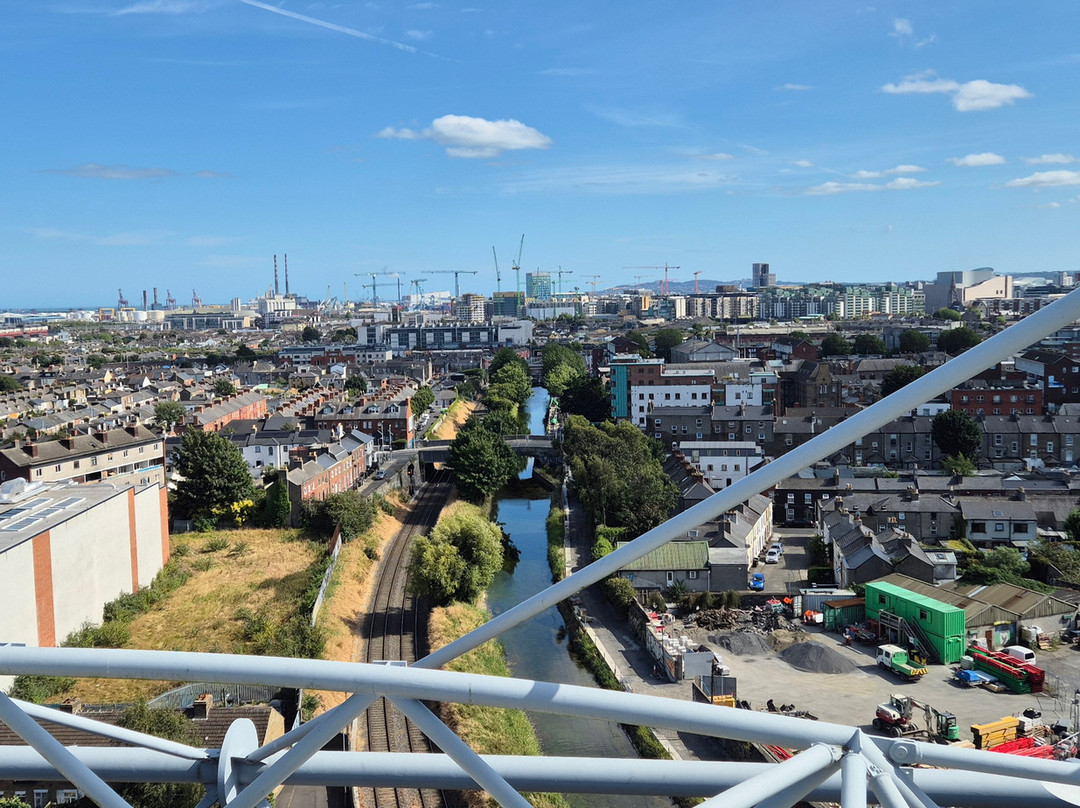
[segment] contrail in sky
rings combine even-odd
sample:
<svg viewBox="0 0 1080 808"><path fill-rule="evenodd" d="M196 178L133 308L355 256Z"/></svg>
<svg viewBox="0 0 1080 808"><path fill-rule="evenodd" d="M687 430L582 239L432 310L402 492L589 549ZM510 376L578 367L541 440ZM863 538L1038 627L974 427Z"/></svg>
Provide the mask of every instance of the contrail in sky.
<svg viewBox="0 0 1080 808"><path fill-rule="evenodd" d="M278 7L253 0L239 0L241 3L331 30L376 43L390 46L409 53L426 53L412 46L369 34L364 32L286 10Z"/></svg>

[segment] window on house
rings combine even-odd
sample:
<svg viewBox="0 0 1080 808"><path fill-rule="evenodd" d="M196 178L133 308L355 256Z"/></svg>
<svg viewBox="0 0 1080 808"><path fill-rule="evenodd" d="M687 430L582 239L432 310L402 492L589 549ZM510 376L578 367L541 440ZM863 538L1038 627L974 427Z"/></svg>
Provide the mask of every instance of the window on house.
<svg viewBox="0 0 1080 808"><path fill-rule="evenodd" d="M1013 534L1028 534L1028 523L1018 523L1013 525Z"/></svg>
<svg viewBox="0 0 1080 808"><path fill-rule="evenodd" d="M982 521L974 521L971 525L971 531L973 534L977 533L982 534L986 534L986 523Z"/></svg>
<svg viewBox="0 0 1080 808"><path fill-rule="evenodd" d="M669 570L666 574L666 580L669 585L674 583L674 572Z"/></svg>
<svg viewBox="0 0 1080 808"><path fill-rule="evenodd" d="M1031 434L1029 440L1030 446L1035 447L1037 446L1038 437L1037 434Z"/></svg>
<svg viewBox="0 0 1080 808"><path fill-rule="evenodd" d="M882 605L886 603L886 597L883 593L879 593L878 595L879 603L880 604Z"/></svg>
<svg viewBox="0 0 1080 808"><path fill-rule="evenodd" d="M698 577L698 570L689 570L688 573L688 578L691 580L696 580Z"/></svg>

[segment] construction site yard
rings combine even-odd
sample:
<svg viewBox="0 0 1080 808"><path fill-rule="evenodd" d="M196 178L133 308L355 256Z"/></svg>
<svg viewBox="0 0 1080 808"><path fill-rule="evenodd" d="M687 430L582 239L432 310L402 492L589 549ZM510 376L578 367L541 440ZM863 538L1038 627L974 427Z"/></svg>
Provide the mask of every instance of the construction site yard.
<svg viewBox="0 0 1080 808"><path fill-rule="evenodd" d="M888 702L891 694L902 694L956 716L961 740L971 740L971 725L986 723L1033 708L1041 711L1045 723L1070 722L1073 689L1080 686L1080 651L1065 645L1055 651L1039 652L1038 665L1047 669L1047 693L1020 694L965 687L957 683L954 666L930 665L928 674L914 682L907 682L876 664L876 645L845 645L841 635L809 627L802 632L777 631L769 635L750 632L734 635L736 653L722 645L725 632L692 627L683 630L691 639L712 649L737 680L737 699L749 702L752 709L764 709L771 698L776 706L793 705L796 711L805 711L822 721L860 727L876 735L872 725L877 705ZM843 671L830 673L796 669L792 662L805 667ZM794 642L819 644L820 648L791 649ZM925 726L921 711L916 712L917 724Z"/></svg>

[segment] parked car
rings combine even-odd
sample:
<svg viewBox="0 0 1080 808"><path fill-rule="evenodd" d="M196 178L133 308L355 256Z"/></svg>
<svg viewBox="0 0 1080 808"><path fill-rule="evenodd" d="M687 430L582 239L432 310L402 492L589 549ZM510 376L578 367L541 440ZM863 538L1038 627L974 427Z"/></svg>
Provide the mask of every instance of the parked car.
<svg viewBox="0 0 1080 808"><path fill-rule="evenodd" d="M375 478L377 480L381 480L385 479L388 475L387 470L381 470L376 473Z"/></svg>
<svg viewBox="0 0 1080 808"><path fill-rule="evenodd" d="M765 564L774 564L779 563L782 553L778 550L774 548L770 548L765 557Z"/></svg>
<svg viewBox="0 0 1080 808"><path fill-rule="evenodd" d="M748 583L748 588L753 591L763 591L765 587L765 583L764 574L760 572L754 572L752 575Z"/></svg>
<svg viewBox="0 0 1080 808"><path fill-rule="evenodd" d="M775 550L781 555L785 554L784 553L784 546L782 542L776 542L771 544L769 549L770 551Z"/></svg>

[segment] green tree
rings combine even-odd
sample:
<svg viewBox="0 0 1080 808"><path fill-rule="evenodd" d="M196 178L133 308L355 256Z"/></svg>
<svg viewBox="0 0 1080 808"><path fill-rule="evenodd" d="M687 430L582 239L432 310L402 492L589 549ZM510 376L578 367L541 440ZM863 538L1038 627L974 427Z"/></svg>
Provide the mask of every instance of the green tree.
<svg viewBox="0 0 1080 808"><path fill-rule="evenodd" d="M856 355L884 355L888 353L887 348L883 340L877 334L860 334L854 339L853 350Z"/></svg>
<svg viewBox="0 0 1080 808"><path fill-rule="evenodd" d="M198 747L205 745L190 720L178 711L167 708L151 708L143 701L128 708L116 723L119 727ZM201 784L137 783L117 786L118 794L130 804L139 808L194 808L204 796L205 790Z"/></svg>
<svg viewBox="0 0 1080 808"><path fill-rule="evenodd" d="M22 386L14 376L8 375L0 374L0 392L11 392L21 390Z"/></svg>
<svg viewBox="0 0 1080 808"><path fill-rule="evenodd" d="M811 335L807 332L802 330L794 330L789 332L789 336L793 338L809 341L811 339Z"/></svg>
<svg viewBox="0 0 1080 808"><path fill-rule="evenodd" d="M447 465L459 489L467 499L479 500L496 492L524 468L523 458L519 457L502 438L481 428L462 431L449 446Z"/></svg>
<svg viewBox="0 0 1080 808"><path fill-rule="evenodd" d="M301 335L301 339L305 342L318 342L321 338L320 332L315 327L308 325L303 328Z"/></svg>
<svg viewBox="0 0 1080 808"><path fill-rule="evenodd" d="M256 357L257 355L256 351L246 345L239 345L235 353L236 360L250 360Z"/></svg>
<svg viewBox="0 0 1080 808"><path fill-rule="evenodd" d="M434 394L430 385L420 385L413 396L411 405L414 415L425 412L434 402Z"/></svg>
<svg viewBox="0 0 1080 808"><path fill-rule="evenodd" d="M978 457L982 445L983 431L980 425L973 417L962 411L949 409L940 413L933 418L931 429L934 442L945 456L954 456L963 455L973 460Z"/></svg>
<svg viewBox="0 0 1080 808"><path fill-rule="evenodd" d="M170 401L161 401L154 406L154 418L156 423L167 431L171 429L175 425L183 423L186 415L186 409L180 402Z"/></svg>
<svg viewBox="0 0 1080 808"><path fill-rule="evenodd" d="M581 415L591 422L595 423L609 419L611 415L610 394L607 387L602 380L596 377L581 377L567 387L559 399L559 404L562 411L568 414Z"/></svg>
<svg viewBox="0 0 1080 808"><path fill-rule="evenodd" d="M0 797L0 808L32 808L29 804L16 797Z"/></svg>
<svg viewBox="0 0 1080 808"><path fill-rule="evenodd" d="M673 328L660 329L654 336L655 353L666 361L670 361L671 357L671 349L683 343L685 340L682 330Z"/></svg>
<svg viewBox="0 0 1080 808"><path fill-rule="evenodd" d="M937 344L937 349L950 355L957 355L977 345L982 341L982 337L976 332L965 326L944 331L939 334Z"/></svg>
<svg viewBox="0 0 1080 808"><path fill-rule="evenodd" d="M636 599L637 593L632 582L626 578L612 577L605 580L603 584L604 594L612 605L624 613Z"/></svg>
<svg viewBox="0 0 1080 808"><path fill-rule="evenodd" d="M883 377L881 389L881 393L882 397L889 395L924 375L925 371L923 367L912 365L898 365L890 371Z"/></svg>
<svg viewBox="0 0 1080 808"><path fill-rule="evenodd" d="M1080 541L1080 509L1073 509L1066 517L1063 524L1063 529L1072 541L1076 542Z"/></svg>
<svg viewBox="0 0 1080 808"><path fill-rule="evenodd" d="M822 342L819 351L819 355L823 358L831 356L846 356L851 354L851 344L839 334L834 333L826 336Z"/></svg>
<svg viewBox="0 0 1080 808"><path fill-rule="evenodd" d="M973 459L963 454L954 456L947 456L942 461L942 467L951 474L961 477L965 477L973 475L977 469L976 465Z"/></svg>
<svg viewBox="0 0 1080 808"><path fill-rule="evenodd" d="M960 313L950 308L942 307L935 311L933 316L937 319L940 319L952 321L957 321L961 320L962 316Z"/></svg>
<svg viewBox="0 0 1080 808"><path fill-rule="evenodd" d="M525 403L531 394L531 381L527 368L523 369L522 364L512 363L500 367L495 373L491 374L491 383L486 391L484 399L490 410L502 407L513 409Z"/></svg>
<svg viewBox="0 0 1080 808"><path fill-rule="evenodd" d="M644 335L636 331L632 330L626 333L626 338L638 346L638 352L642 357L647 358L652 356L652 352L650 348L648 340Z"/></svg>
<svg viewBox="0 0 1080 808"><path fill-rule="evenodd" d="M366 378L360 374L355 374L347 378L345 382L344 389L354 395L358 395L367 392L368 386Z"/></svg>
<svg viewBox="0 0 1080 808"><path fill-rule="evenodd" d="M554 396L562 396L567 387L586 374L586 368L584 360L579 352L560 344L551 342L546 345L543 350L541 379L544 387Z"/></svg>
<svg viewBox="0 0 1080 808"><path fill-rule="evenodd" d="M280 477L268 488L264 505L267 524L272 527L282 528L288 526L290 520L292 505L289 495L286 481Z"/></svg>
<svg viewBox="0 0 1080 808"><path fill-rule="evenodd" d="M349 326L348 327L335 329L332 334L330 340L333 343L356 343L358 336L355 327Z"/></svg>
<svg viewBox="0 0 1080 808"><path fill-rule="evenodd" d="M187 516L206 515L215 507L227 507L236 502L251 499L254 495L254 484L246 462L240 452L229 440L214 432L205 432L190 428L182 435L180 447L175 456L174 467L182 479L177 484L175 501L180 514Z"/></svg>
<svg viewBox="0 0 1080 808"><path fill-rule="evenodd" d="M236 395L237 389L234 383L230 380L221 376L213 382L213 389L216 394L223 397L227 397Z"/></svg>
<svg viewBox="0 0 1080 808"><path fill-rule="evenodd" d="M319 534L329 536L333 533L335 526L340 526L343 539L350 541L366 533L374 523L378 510L375 500L371 497L361 495L355 488L330 495L320 503L309 505L304 517L304 521L310 529Z"/></svg>
<svg viewBox="0 0 1080 808"><path fill-rule="evenodd" d="M488 367L488 372L489 376L493 376L499 369L508 364L515 364L520 365L527 375L528 373L528 362L515 351L511 348L505 347L496 351Z"/></svg>
<svg viewBox="0 0 1080 808"><path fill-rule="evenodd" d="M928 352L931 348L931 340L927 335L920 331L913 329L907 329L900 334L899 341L899 350L903 353L921 353Z"/></svg>
<svg viewBox="0 0 1080 808"><path fill-rule="evenodd" d="M473 602L487 589L503 562L503 536L500 528L488 519L480 508L462 503L440 519L428 537L417 540L410 558L410 584L416 594L427 597L438 603L446 603L453 600Z"/></svg>

